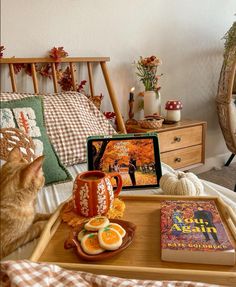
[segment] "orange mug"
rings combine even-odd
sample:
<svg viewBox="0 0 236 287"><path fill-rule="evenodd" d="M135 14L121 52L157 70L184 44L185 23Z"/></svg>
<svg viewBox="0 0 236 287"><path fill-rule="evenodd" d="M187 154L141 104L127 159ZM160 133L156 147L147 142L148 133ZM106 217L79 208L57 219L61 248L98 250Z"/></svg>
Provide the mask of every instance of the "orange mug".
<svg viewBox="0 0 236 287"><path fill-rule="evenodd" d="M73 189L73 195L74 207L76 211L80 214L85 217L91 217L99 215L105 215L112 206L114 199L120 192L122 188L122 179L119 173L116 172L107 174L101 171L88 171L82 173L77 176L74 182ZM111 177L117 177L118 181L117 185L117 189L113 192L113 187L111 183Z"/></svg>

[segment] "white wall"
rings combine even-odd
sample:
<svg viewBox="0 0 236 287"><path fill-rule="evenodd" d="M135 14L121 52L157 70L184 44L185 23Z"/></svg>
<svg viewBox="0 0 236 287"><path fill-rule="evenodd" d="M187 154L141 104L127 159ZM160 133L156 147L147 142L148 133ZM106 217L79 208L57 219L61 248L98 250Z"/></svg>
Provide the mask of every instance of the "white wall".
<svg viewBox="0 0 236 287"><path fill-rule="evenodd" d="M48 50L55 46L63 46L68 51L70 56L111 56L109 67L123 115L127 117L128 106L127 102L129 90L132 86L136 86L136 91L143 89L135 77L135 69L132 62L141 56L157 55L162 59L163 63L159 71L165 74L160 82L163 106L167 99L181 99L184 105L183 117L204 120L208 123L207 143L206 156L210 158L227 153L225 145L218 123L215 106L215 98L220 70L222 62L223 44L222 37L235 20L236 0L132 0L1 0L1 43L6 47L5 56L28 57L36 57L45 56ZM101 83L102 79L96 68L96 89L98 93L103 92L106 96L107 92ZM7 76L2 76L2 89L7 89ZM105 110L110 110L110 106L106 101L103 106Z"/></svg>

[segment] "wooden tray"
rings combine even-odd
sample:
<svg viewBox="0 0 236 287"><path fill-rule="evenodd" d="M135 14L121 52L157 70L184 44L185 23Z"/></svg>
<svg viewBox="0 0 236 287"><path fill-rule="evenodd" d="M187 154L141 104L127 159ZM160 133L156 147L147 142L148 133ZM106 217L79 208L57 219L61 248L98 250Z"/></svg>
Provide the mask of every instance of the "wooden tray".
<svg viewBox="0 0 236 287"><path fill-rule="evenodd" d="M169 196L151 195L149 196L122 196L121 198L125 201L126 209L123 219L132 222L137 225L136 233L132 244L123 252L112 258L97 262L87 262L79 259L74 251L64 249L64 243L70 231L70 227L61 221L59 214L63 204L58 209L48 222L32 255L29 260L53 263L65 268L96 273L128 278L146 279L155 280L182 280L220 284L230 286L236 286L236 263L234 266L212 265L194 264L167 262L160 261L160 202L163 200L208 200L214 200L221 214L222 219L225 225L232 242L236 245L236 216L231 208L224 203L221 198L215 197L199 197Z"/></svg>

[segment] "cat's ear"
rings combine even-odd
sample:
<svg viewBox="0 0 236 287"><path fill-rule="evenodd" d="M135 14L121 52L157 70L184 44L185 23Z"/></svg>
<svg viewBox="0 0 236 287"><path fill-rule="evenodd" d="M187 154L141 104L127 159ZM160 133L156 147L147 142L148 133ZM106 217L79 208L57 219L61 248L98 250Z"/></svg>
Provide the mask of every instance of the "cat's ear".
<svg viewBox="0 0 236 287"><path fill-rule="evenodd" d="M19 148L16 147L12 149L9 154L8 157L7 161L19 161L21 160L23 156L22 157L22 153L21 153Z"/></svg>
<svg viewBox="0 0 236 287"><path fill-rule="evenodd" d="M43 173L42 168L43 162L45 157L44 156L40 156L31 163L25 168L24 169L21 173L21 178L23 183L26 184L30 183L33 179L36 179L40 177L43 177Z"/></svg>

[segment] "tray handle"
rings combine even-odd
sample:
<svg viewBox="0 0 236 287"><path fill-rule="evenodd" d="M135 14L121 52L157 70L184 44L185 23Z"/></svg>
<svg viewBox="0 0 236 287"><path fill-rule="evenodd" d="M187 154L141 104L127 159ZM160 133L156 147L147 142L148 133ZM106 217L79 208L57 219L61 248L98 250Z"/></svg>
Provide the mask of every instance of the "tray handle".
<svg viewBox="0 0 236 287"><path fill-rule="evenodd" d="M236 242L236 216L233 210L230 206L225 203L221 197L218 197L219 206L221 211L224 215L226 221L228 225L235 240Z"/></svg>
<svg viewBox="0 0 236 287"><path fill-rule="evenodd" d="M34 250L30 258L31 261L33 261L37 262L38 258L39 259L46 247L48 242L48 239L51 239L53 235L54 235L62 220L60 217L60 212L65 203L64 201L57 209L55 213L51 216L42 233L39 239L37 246Z"/></svg>

